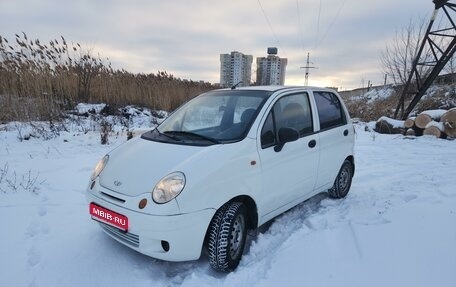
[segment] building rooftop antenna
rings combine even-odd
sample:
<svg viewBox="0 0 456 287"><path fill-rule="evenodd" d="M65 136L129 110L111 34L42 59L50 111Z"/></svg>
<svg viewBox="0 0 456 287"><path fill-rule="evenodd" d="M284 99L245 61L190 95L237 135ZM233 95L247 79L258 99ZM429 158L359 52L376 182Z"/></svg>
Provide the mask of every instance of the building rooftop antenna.
<svg viewBox="0 0 456 287"><path fill-rule="evenodd" d="M307 56L306 66L302 67L300 67L301 69L304 68L305 70L305 79L304 86L308 86L308 82L309 74L310 69L318 69L318 67L311 66L309 65L314 63L312 62L310 62L310 54L308 51Z"/></svg>

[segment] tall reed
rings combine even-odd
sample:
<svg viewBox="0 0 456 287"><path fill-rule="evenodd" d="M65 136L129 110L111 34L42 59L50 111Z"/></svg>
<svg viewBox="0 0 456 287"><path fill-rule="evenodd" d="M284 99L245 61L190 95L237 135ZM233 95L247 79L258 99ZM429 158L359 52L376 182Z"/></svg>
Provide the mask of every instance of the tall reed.
<svg viewBox="0 0 456 287"><path fill-rule="evenodd" d="M69 43L63 36L45 43L37 39L29 39L26 33L15 34L14 41L10 41L6 37L0 36L0 122L15 120L21 121L38 120L56 120L62 117L64 110L70 109L76 104L80 102L98 103L103 102L115 107L120 107L129 104L170 111L177 107L184 101L202 92L216 88L211 83L183 80L163 71L149 74L135 74L122 69L113 69L109 61L98 56L93 56L89 49L84 48L78 43Z"/></svg>

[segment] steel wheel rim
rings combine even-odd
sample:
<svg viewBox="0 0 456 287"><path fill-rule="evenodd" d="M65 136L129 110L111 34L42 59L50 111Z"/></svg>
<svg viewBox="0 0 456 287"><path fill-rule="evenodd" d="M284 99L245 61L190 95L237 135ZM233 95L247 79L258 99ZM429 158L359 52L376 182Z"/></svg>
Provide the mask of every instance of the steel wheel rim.
<svg viewBox="0 0 456 287"><path fill-rule="evenodd" d="M341 170L338 182L339 188L339 190L344 191L344 193L347 188L349 183L350 175L350 171L348 167L345 167Z"/></svg>
<svg viewBox="0 0 456 287"><path fill-rule="evenodd" d="M240 253L244 235L245 222L244 218L241 214L236 217L236 218L233 224L233 227L230 236L230 252L231 258L236 258L238 257Z"/></svg>

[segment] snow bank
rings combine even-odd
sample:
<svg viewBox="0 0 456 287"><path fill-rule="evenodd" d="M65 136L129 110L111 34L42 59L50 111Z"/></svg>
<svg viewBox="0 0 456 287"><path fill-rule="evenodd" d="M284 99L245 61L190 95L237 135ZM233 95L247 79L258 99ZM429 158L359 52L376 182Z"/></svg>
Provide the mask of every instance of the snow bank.
<svg viewBox="0 0 456 287"><path fill-rule="evenodd" d="M387 86L385 87L376 87L367 92L364 91L367 89L363 89L353 90L356 94L352 96L351 95L351 100L360 101L367 101L368 104L371 104L378 100L384 100L392 96L393 95L395 90L392 86Z"/></svg>
<svg viewBox="0 0 456 287"><path fill-rule="evenodd" d="M368 104L370 104L378 100L383 100L389 98L394 93L394 89L391 87L387 87L383 88L373 89L366 93L365 96L368 100Z"/></svg>
<svg viewBox="0 0 456 287"><path fill-rule="evenodd" d="M385 116L383 116L377 121L384 121L388 123L394 128L403 128L404 126L404 121L400 120L393 119Z"/></svg>
<svg viewBox="0 0 456 287"><path fill-rule="evenodd" d="M430 116L433 119L440 119L444 113L445 114L448 111L446 110L441 109L437 109L435 110L427 110L422 112L421 114L425 114Z"/></svg>
<svg viewBox="0 0 456 287"><path fill-rule="evenodd" d="M99 114L101 110L105 108L106 106L106 104L94 104L80 103L75 107L76 111L80 114L82 114L90 112L95 112L93 113Z"/></svg>
<svg viewBox="0 0 456 287"><path fill-rule="evenodd" d="M432 121L428 123L425 127L426 128L433 126L438 128L440 131L444 131L444 123L440 122Z"/></svg>
<svg viewBox="0 0 456 287"><path fill-rule="evenodd" d="M230 274L219 274L210 269L206 255L197 261L177 263L159 261L140 254L118 243L103 233L97 224L90 219L85 192L91 172L97 161L107 152L124 142L126 138L113 138L109 146L99 146L99 134L95 132L80 133L68 132L47 141L33 138L28 141L18 142L15 129L0 131L0 168L7 162L10 171L20 175L31 171L38 175L42 183L38 192L0 192L0 222L3 232L0 238L0 273L2 286L169 286L262 286L406 286L423 287L433 286L452 287L456 281L456 251L454 247L456 236L456 190L454 186L454 172L456 168L456 156L456 141L444 141L423 137L410 141L394 135L370 134L363 125L357 125L355 150L356 170L351 191L344 200L332 200L322 193L288 212L261 229L261 233L251 241L237 270Z"/></svg>

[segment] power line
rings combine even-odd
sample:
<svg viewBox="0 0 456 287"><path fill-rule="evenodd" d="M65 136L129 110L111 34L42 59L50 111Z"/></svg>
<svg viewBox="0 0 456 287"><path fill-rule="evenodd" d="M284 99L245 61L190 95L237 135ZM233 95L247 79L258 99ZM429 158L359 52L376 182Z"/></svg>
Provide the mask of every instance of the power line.
<svg viewBox="0 0 456 287"><path fill-rule="evenodd" d="M315 49L318 48L318 47L323 41L324 40L331 29L332 27L335 23L340 15L341 12L347 1L348 0L343 0L342 4L339 8L337 12L337 13L328 27L322 37L317 43Z"/></svg>
<svg viewBox="0 0 456 287"><path fill-rule="evenodd" d="M283 52L286 58L286 54L285 51L280 43L280 42L271 24L261 3L260 0L257 0L258 3L262 12L273 35L278 45Z"/></svg>
<svg viewBox="0 0 456 287"><path fill-rule="evenodd" d="M316 50L318 42L319 35L320 23L321 14L322 4L322 0L320 0L319 3L319 7L317 21L317 26L315 39L314 50Z"/></svg>
<svg viewBox="0 0 456 287"><path fill-rule="evenodd" d="M303 51L305 51L304 44L304 39L302 25L301 15L301 11L299 3L299 0L296 0L297 14L298 20L298 24L300 36L301 44Z"/></svg>

